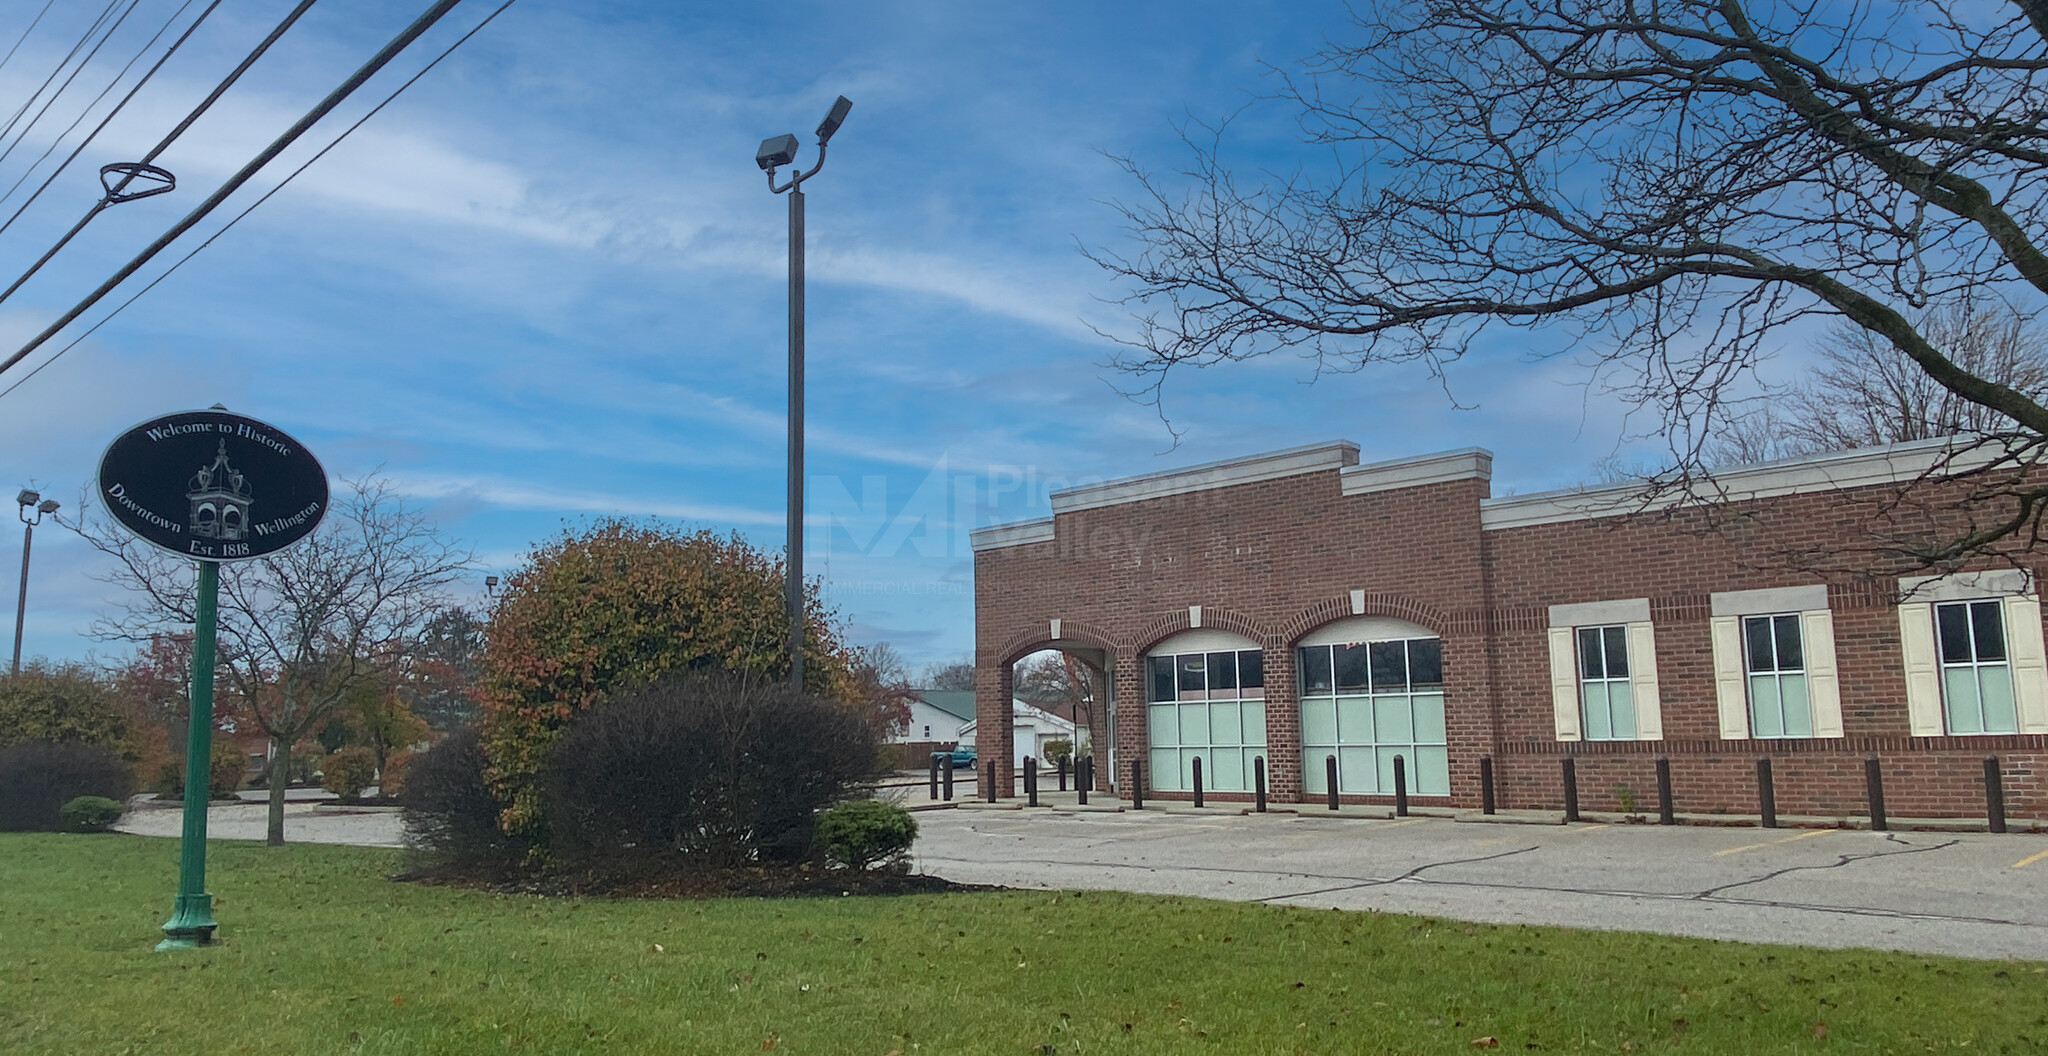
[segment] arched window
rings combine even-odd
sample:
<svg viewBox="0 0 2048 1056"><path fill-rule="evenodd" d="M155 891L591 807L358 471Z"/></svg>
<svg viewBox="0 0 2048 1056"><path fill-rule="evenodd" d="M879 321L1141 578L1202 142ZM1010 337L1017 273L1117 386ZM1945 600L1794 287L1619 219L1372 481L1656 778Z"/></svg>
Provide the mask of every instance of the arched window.
<svg viewBox="0 0 2048 1056"><path fill-rule="evenodd" d="M1392 794L1393 761L1396 754L1405 758L1410 791L1420 795L1449 795L1447 744L1444 715L1441 641L1432 630L1406 621L1380 617L1357 617L1328 624L1304 637L1298 645L1304 790L1312 794L1327 794L1327 758L1337 756L1341 793Z"/></svg>
<svg viewBox="0 0 2048 1056"><path fill-rule="evenodd" d="M1204 791L1239 792L1252 790L1255 758L1266 754L1263 655L1257 643L1238 635L1214 630L1193 630L1168 638L1149 651L1146 666L1150 786L1163 792L1192 790L1193 761L1202 760Z"/></svg>

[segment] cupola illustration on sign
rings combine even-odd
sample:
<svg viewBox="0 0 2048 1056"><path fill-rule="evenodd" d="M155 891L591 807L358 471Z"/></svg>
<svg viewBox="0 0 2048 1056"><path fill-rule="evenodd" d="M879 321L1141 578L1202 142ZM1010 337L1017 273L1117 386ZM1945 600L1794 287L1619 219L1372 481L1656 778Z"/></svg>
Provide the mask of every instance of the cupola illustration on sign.
<svg viewBox="0 0 2048 1056"><path fill-rule="evenodd" d="M251 495L246 477L230 466L223 439L212 465L200 469L191 480L187 496L190 501L190 529L193 537L236 541L244 539L248 530Z"/></svg>

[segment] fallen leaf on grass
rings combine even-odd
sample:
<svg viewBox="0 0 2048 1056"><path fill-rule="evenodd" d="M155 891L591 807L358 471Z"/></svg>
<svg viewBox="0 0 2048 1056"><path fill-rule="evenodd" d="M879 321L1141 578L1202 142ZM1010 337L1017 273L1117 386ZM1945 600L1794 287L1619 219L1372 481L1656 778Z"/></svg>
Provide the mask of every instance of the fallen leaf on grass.
<svg viewBox="0 0 2048 1056"><path fill-rule="evenodd" d="M1496 1048L1500 1044L1497 1038L1493 1036L1483 1036L1472 1040L1471 1044L1475 1047L1486 1048Z"/></svg>
<svg viewBox="0 0 2048 1056"><path fill-rule="evenodd" d="M390 1002L395 1006L402 1006L404 1003L404 998L400 995L393 995Z"/></svg>
<svg viewBox="0 0 2048 1056"><path fill-rule="evenodd" d="M1813 1036L1817 1040L1823 1040L1827 1037L1828 1031L1825 1023L1815 1023L1812 1029Z"/></svg>

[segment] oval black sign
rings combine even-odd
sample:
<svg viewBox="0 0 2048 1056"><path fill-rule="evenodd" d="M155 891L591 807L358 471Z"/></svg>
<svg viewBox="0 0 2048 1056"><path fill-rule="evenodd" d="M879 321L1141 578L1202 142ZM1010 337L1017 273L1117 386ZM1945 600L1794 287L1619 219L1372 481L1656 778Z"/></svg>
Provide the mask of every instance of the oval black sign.
<svg viewBox="0 0 2048 1056"><path fill-rule="evenodd" d="M219 410L196 410L166 415L138 425L114 440L101 459L98 480L100 498L118 523L148 543L196 560L227 561L255 558L281 550L311 534L328 510L329 486L323 467L303 446L277 428L255 419Z"/></svg>

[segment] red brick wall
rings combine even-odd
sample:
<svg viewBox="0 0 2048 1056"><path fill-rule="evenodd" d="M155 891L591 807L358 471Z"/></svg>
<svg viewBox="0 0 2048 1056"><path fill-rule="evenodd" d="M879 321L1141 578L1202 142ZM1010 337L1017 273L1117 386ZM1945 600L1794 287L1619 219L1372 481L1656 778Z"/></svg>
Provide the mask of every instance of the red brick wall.
<svg viewBox="0 0 2048 1056"><path fill-rule="evenodd" d="M1481 531L1485 481L1465 480L1355 496L1342 496L1338 471L1328 470L1056 515L1052 541L976 553L977 705L981 758L998 762L997 788L1010 790L1009 665L1050 642L1049 620L1062 620L1061 638L1107 652L1117 713L1118 789L1127 798L1130 760L1146 758L1141 657L1154 644L1189 627L1188 606L1202 605L1202 627L1242 633L1265 651L1268 761L1273 800L1289 803L1302 795L1294 643L1317 626L1352 615L1349 591L1366 592L1365 614L1398 617L1432 628L1443 637L1452 803L1479 804L1479 759L1493 755L1503 807L1556 807L1563 797L1558 762L1567 751L1578 756L1582 809L1612 809L1617 784L1635 789L1639 809L1655 810L1653 758L1668 755L1681 811L1754 813L1756 756L1773 756L1779 812L1785 814L1861 814L1863 756L1884 758L1888 809L1894 816L1974 816L1982 813L1981 757L1995 751L2005 762L2008 810L2018 817L2048 817L2048 794L2037 777L2048 763L2048 737L1908 738L1896 615L1884 591L1905 568L1846 550L1869 532L1874 508L1832 493L1789 496L1670 516L1615 517ZM1810 584L1830 582L1846 738L1836 740L1722 742L1719 738L1708 635L1709 595L1721 591ZM1549 605L1649 597L1656 634L1664 742L1559 744L1554 733L1546 649ZM1792 571L1785 552L1801 549L1836 559L1833 571Z"/></svg>

